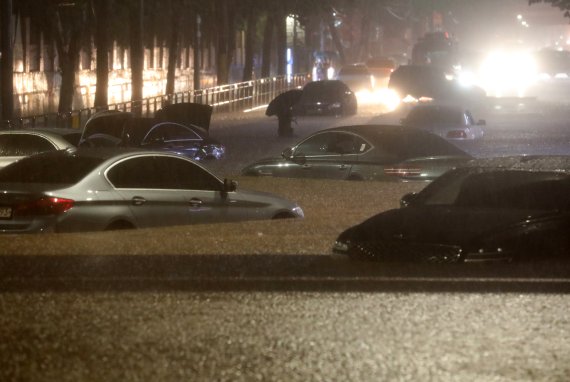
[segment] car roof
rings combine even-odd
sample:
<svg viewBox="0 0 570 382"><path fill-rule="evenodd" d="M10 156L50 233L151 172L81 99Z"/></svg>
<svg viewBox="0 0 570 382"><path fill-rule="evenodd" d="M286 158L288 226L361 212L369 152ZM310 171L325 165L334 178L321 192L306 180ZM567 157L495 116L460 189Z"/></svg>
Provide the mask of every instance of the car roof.
<svg viewBox="0 0 570 382"><path fill-rule="evenodd" d="M64 150L53 151L37 154L34 156L41 156L45 158L60 156L66 156L85 157L98 158L104 161L111 159L119 159L128 157L134 154L145 155L176 156L174 157L186 158L183 156L172 152L153 150L148 150L136 148L112 147L114 148L71 148Z"/></svg>
<svg viewBox="0 0 570 382"><path fill-rule="evenodd" d="M57 143L59 147L77 146L81 135L81 131L77 129L65 128L32 128L18 129L4 130L0 131L0 135L30 135L42 137Z"/></svg>
<svg viewBox="0 0 570 382"><path fill-rule="evenodd" d="M491 170L506 170L529 171L545 171L562 172L570 174L570 156L558 155L523 155L519 156L511 156L499 157L483 158L472 160L461 166L461 168L475 168Z"/></svg>
<svg viewBox="0 0 570 382"><path fill-rule="evenodd" d="M434 135L424 130L398 125L363 124L365 125L355 125L341 126L325 129L319 132L337 131L350 132L360 134L367 137L370 137L385 133L398 134Z"/></svg>

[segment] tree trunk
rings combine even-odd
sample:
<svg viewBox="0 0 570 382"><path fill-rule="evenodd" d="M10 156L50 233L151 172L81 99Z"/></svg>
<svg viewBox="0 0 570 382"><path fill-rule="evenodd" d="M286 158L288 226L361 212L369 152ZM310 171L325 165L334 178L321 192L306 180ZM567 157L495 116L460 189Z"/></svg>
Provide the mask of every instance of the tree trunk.
<svg viewBox="0 0 570 382"><path fill-rule="evenodd" d="M345 58L344 49L343 47L337 31L334 25L334 22L332 17L331 16L327 16L327 23L331 37L336 48L339 54L339 56L342 66L345 62Z"/></svg>
<svg viewBox="0 0 570 382"><path fill-rule="evenodd" d="M81 33L84 26L85 18L84 10L81 5L76 4L66 16L63 21L59 11L51 12L48 16L53 20L54 34L60 64L62 80L59 101L58 112L61 113L72 111L75 86L75 73L77 69L81 42ZM69 38L66 42L66 34L64 28L69 32Z"/></svg>
<svg viewBox="0 0 570 382"><path fill-rule="evenodd" d="M143 29L143 12L144 0L138 0L134 5L130 13L130 44L131 72L131 92L132 110L135 115L141 116L142 112L142 105L144 82L143 83L144 60Z"/></svg>
<svg viewBox="0 0 570 382"><path fill-rule="evenodd" d="M201 88L201 77L200 73L201 69L201 53L202 46L201 41L202 37L201 26L201 16L198 14L196 14L194 26L193 47L193 82L194 90L197 90Z"/></svg>
<svg viewBox="0 0 570 382"><path fill-rule="evenodd" d="M276 23L277 32L277 75L286 75L286 51L287 47L286 34L286 17L285 13L281 12L277 15Z"/></svg>
<svg viewBox="0 0 570 382"><path fill-rule="evenodd" d="M61 114L72 111L75 82L75 74L77 66L79 49L70 50L66 56L60 56L60 62L62 79L60 92L58 112ZM73 56L73 51L76 51L75 56Z"/></svg>
<svg viewBox="0 0 570 382"><path fill-rule="evenodd" d="M167 72L167 79L165 92L167 96L175 93L175 86L176 65L178 57L179 35L179 29L181 18L181 13L182 11L179 6L179 1L175 0L171 0L170 5L171 11L171 32L169 40L168 65Z"/></svg>
<svg viewBox="0 0 570 382"><path fill-rule="evenodd" d="M257 15L253 7L250 7L248 12L247 25L245 45L245 58L242 81L249 81L253 79L252 74L254 69L253 65L253 61L256 43Z"/></svg>
<svg viewBox="0 0 570 382"><path fill-rule="evenodd" d="M12 0L1 0L1 7L1 57L0 61L1 69L1 117L1 121L11 120L13 117L13 64L12 35L13 26L12 21ZM3 123L0 123L0 128L3 128Z"/></svg>
<svg viewBox="0 0 570 382"><path fill-rule="evenodd" d="M108 61L109 43L109 32L108 34L109 25L108 21L110 16L109 7L109 0L95 0L96 31L95 40L97 56L96 59L96 91L94 104L96 109L102 109L107 108L108 104L109 65Z"/></svg>
<svg viewBox="0 0 570 382"><path fill-rule="evenodd" d="M218 0L215 4L215 14L217 15L216 19L220 21L219 24L216 46L217 46L217 55L216 59L217 69L217 85L221 85L229 83L229 41L230 37L229 28L229 22L227 2L223 0Z"/></svg>
<svg viewBox="0 0 570 382"><path fill-rule="evenodd" d="M270 76L271 66L271 52L273 36L274 18L272 13L268 12L265 24L263 36L262 51L262 58L261 77L266 78Z"/></svg>

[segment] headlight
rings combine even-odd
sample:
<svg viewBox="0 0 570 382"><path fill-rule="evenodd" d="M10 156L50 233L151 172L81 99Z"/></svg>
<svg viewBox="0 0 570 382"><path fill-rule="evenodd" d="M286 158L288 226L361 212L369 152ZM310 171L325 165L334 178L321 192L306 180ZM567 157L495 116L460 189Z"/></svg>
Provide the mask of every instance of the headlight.
<svg viewBox="0 0 570 382"><path fill-rule="evenodd" d="M342 253L347 253L348 251L348 243L341 241L336 240L333 246L333 252Z"/></svg>
<svg viewBox="0 0 570 382"><path fill-rule="evenodd" d="M304 218L304 213L301 207L297 206L292 209L292 212L300 218Z"/></svg>

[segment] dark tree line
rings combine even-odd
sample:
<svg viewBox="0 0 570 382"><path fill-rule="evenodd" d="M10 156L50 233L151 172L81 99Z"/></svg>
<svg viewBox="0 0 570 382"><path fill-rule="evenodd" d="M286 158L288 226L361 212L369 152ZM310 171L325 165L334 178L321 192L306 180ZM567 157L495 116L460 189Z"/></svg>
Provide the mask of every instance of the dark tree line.
<svg viewBox="0 0 570 382"><path fill-rule="evenodd" d="M268 77L273 66L277 75L284 75L286 70L286 19L293 16L305 31L304 45L307 51L319 50L319 41L314 37L326 28L341 58L345 57L345 47L335 26L334 14L339 11L346 14L358 11L363 15L360 30L361 41L357 42L359 59L369 55L367 41L373 19L379 15L385 4L403 4L395 0L166 0L1 0L2 24L2 104L4 108L3 119L11 118L13 106L10 100L13 95L11 78L13 71L10 43L13 32L9 16L26 17L41 31L45 44L54 47L57 53L61 82L58 111L63 113L72 109L75 74L78 68L81 50L90 51L93 45L96 49L96 86L95 107L104 108L108 105L107 92L109 80L109 52L114 43L130 53L132 101L142 101L143 87L144 49L156 45L168 48L167 80L165 94L174 93L175 70L182 48L192 48L194 67L194 87L200 84L200 64L204 58L202 54L205 47L214 47L215 67L218 84L229 83L231 65L236 55L236 31L245 31L243 81L252 79L255 54L259 53L261 61L261 77ZM411 0L408 5L421 7L422 0Z"/></svg>

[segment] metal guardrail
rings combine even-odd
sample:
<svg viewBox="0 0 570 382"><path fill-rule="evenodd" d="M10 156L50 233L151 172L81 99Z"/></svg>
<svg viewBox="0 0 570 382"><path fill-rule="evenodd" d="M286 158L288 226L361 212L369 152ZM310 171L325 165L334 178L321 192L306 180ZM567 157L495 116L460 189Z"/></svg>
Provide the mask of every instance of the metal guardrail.
<svg viewBox="0 0 570 382"><path fill-rule="evenodd" d="M272 77L196 90L192 90L147 98L139 101L131 101L109 105L103 109L93 107L76 110L65 113L53 113L24 117L16 119L2 121L2 129L45 127L59 127L82 128L90 117L97 112L103 110L116 110L134 113L146 117L150 117L165 105L175 103L191 102L212 105L214 113L242 111L267 104L277 95L284 91L302 86L310 80L310 75L301 75Z"/></svg>

